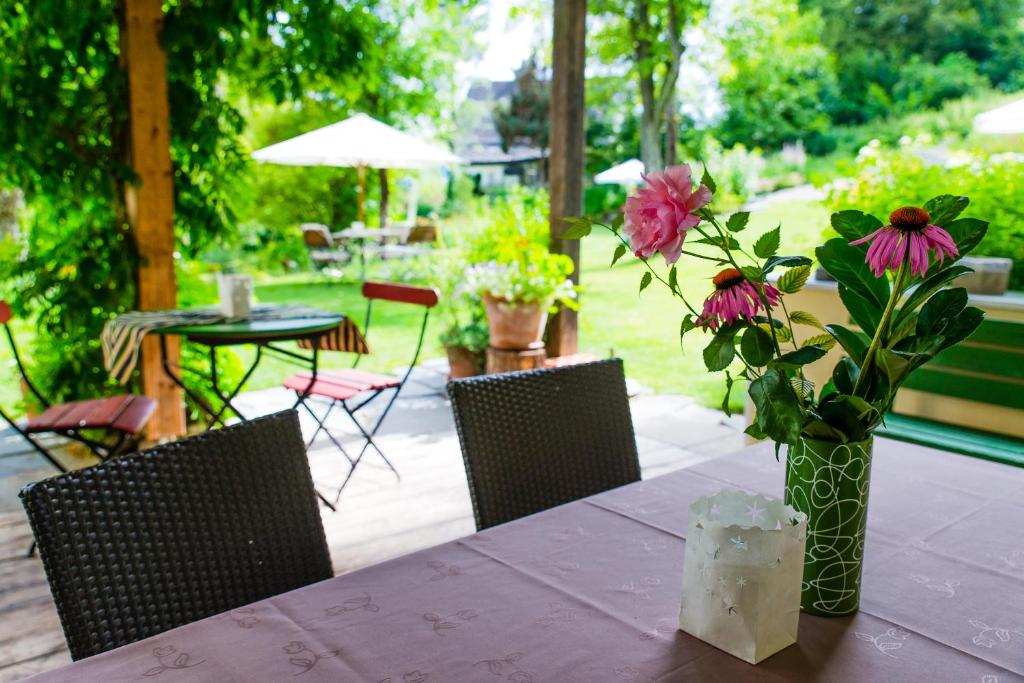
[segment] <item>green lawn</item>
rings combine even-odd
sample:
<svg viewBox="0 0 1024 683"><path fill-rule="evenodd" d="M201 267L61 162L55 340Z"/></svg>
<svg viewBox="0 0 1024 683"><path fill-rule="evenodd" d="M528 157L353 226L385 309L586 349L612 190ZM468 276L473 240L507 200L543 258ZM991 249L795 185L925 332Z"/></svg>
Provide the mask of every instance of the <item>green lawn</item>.
<svg viewBox="0 0 1024 683"><path fill-rule="evenodd" d="M723 384L723 374L709 375L704 369L700 351L706 340L698 333L690 334L682 351L678 343L678 327L685 310L657 283L638 296L642 265L627 256L612 269L609 265L615 243L612 235L595 233L582 244L581 350L603 357L612 352L625 360L629 376L658 391L693 395L706 405L719 406ZM259 302L300 303L346 313L362 325L365 308L357 284L333 282L317 275L291 276L264 279L256 283L256 297ZM419 309L398 304L377 303L368 337L372 352L359 367L386 372L408 362L419 330ZM827 223L828 211L817 203L788 203L755 214L741 241L748 243L761 232L783 221L783 252L788 253L810 253ZM685 257L679 264L679 284L696 307L710 291L711 269ZM182 284L182 305L212 304L217 297L213 283L195 276L186 276ZM247 386L252 389L276 386L293 368L277 358L266 358ZM5 407L17 404L20 398L9 351L4 345L0 353L0 367L11 367L0 382L0 401ZM438 337L441 327L436 319L429 329L423 358L435 358L444 355ZM347 367L351 357L325 353L325 367ZM16 329L23 350L30 346L31 327L20 323ZM252 352L243 348L239 354L243 362L250 360ZM743 399L737 390L732 403L739 406Z"/></svg>

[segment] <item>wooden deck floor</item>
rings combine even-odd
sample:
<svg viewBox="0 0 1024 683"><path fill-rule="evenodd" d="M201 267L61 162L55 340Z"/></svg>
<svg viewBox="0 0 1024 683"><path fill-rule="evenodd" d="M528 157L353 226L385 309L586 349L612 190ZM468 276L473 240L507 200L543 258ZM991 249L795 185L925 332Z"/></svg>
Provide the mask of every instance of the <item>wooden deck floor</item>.
<svg viewBox="0 0 1024 683"><path fill-rule="evenodd" d="M400 400L382 432L381 445L402 474L400 482L379 462L369 458L346 490L337 513L324 509L323 519L335 569L340 574L474 532L470 501L460 453L447 403L436 391L436 381L410 387ZM11 452L13 441L0 435L0 683L11 681L70 662L39 559L24 557L32 537L15 494L22 484L51 474L34 455ZM683 397L643 396L632 401L644 479L735 450L744 444L736 423ZM338 452L320 443L310 453L311 469L319 488L326 493L339 483L347 470ZM244 396L253 414L270 412L288 406L287 396L273 389Z"/></svg>

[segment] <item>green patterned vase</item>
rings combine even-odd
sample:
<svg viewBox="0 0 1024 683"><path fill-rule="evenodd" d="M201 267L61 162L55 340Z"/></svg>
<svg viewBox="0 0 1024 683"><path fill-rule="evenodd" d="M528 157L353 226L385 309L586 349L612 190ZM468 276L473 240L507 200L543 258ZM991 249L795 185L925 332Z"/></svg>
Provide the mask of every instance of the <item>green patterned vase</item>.
<svg viewBox="0 0 1024 683"><path fill-rule="evenodd" d="M800 608L806 613L821 616L840 616L855 612L859 605L873 439L869 438L863 442L843 444L804 438L789 449L786 466L786 487L785 502L808 516L808 530Z"/></svg>

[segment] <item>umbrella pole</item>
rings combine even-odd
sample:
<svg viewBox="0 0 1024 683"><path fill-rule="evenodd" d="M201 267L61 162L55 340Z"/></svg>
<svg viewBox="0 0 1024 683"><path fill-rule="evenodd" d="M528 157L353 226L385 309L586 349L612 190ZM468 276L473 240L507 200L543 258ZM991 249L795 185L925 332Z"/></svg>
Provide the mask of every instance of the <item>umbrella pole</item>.
<svg viewBox="0 0 1024 683"><path fill-rule="evenodd" d="M358 207L358 216L359 220L364 226L366 225L365 208L366 182L366 167L360 164L357 168L359 184Z"/></svg>

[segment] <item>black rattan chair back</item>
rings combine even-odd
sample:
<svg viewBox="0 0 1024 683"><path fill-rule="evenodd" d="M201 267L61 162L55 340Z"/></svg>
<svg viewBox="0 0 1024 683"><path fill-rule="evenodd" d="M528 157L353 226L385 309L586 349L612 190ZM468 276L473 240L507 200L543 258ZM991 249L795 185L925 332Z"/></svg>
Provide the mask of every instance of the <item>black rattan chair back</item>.
<svg viewBox="0 0 1024 683"><path fill-rule="evenodd" d="M639 480L640 470L621 360L613 359L559 368L516 372L452 381L448 388L467 473L477 529L483 529Z"/></svg>
<svg viewBox="0 0 1024 683"><path fill-rule="evenodd" d="M71 653L76 660L124 645L187 623L331 577L333 573L296 412L288 411L165 445L29 485L21 493Z"/></svg>

